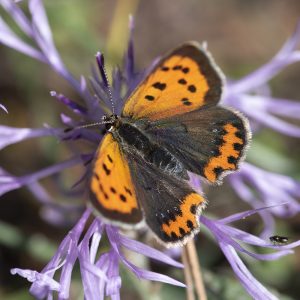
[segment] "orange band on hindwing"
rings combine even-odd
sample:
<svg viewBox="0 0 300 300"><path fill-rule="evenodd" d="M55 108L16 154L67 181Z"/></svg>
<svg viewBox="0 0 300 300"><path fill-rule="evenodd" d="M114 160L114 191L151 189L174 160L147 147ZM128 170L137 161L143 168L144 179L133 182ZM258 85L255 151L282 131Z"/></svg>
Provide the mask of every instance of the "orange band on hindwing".
<svg viewBox="0 0 300 300"><path fill-rule="evenodd" d="M223 135L221 144L219 147L219 155L211 158L207 164L204 168L204 175L209 181L214 182L218 179L218 175L226 171L236 170L238 161L241 155L241 151L244 147L245 142L243 140L240 136L239 133L240 130L232 124L227 124L222 127L227 132Z"/></svg>
<svg viewBox="0 0 300 300"><path fill-rule="evenodd" d="M176 216L174 220L170 220L166 223L162 224L161 228L163 232L164 232L166 236L166 240L171 239L169 240L179 241L183 239L199 228L199 224L197 218L197 211L199 206L204 205L205 199L200 195L194 192L192 192L185 197L182 201L182 203L179 208L181 213Z"/></svg>

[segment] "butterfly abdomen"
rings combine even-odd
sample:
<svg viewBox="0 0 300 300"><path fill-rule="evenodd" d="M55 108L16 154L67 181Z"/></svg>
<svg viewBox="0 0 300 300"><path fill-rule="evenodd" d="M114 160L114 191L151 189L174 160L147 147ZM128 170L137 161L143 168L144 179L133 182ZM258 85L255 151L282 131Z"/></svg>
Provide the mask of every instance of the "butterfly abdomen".
<svg viewBox="0 0 300 300"><path fill-rule="evenodd" d="M175 156L166 149L157 144L152 142L147 136L144 132L135 126L128 123L121 123L116 132L115 131L116 138L120 140L122 146L124 151L126 152L138 154L141 159L159 169L167 173L178 177L187 179L187 173L182 164Z"/></svg>

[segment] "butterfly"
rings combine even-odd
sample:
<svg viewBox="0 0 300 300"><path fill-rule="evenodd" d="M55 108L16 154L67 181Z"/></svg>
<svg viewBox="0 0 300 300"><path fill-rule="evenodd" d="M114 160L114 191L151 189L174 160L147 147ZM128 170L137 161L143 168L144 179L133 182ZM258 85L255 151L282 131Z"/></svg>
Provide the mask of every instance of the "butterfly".
<svg viewBox="0 0 300 300"><path fill-rule="evenodd" d="M223 75L206 49L196 42L189 42L180 46L161 58L154 68L137 87L126 101L120 116L115 115L107 116L108 130L99 147L95 157L89 183L91 205L105 221L128 228L134 227L145 222L159 240L166 246L183 245L199 231L199 216L206 203L205 197L193 189L189 184L189 172L202 176L209 183L220 183L227 173L237 170L250 138L248 120L238 112L218 105L221 98L223 85Z"/></svg>

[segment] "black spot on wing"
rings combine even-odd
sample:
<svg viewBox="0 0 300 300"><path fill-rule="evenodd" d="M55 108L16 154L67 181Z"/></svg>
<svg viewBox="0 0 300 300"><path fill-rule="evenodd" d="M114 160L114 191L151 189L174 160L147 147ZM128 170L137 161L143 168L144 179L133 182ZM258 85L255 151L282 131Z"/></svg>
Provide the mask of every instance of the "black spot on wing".
<svg viewBox="0 0 300 300"><path fill-rule="evenodd" d="M127 200L126 196L122 194L120 194L120 199L122 202L126 202Z"/></svg>
<svg viewBox="0 0 300 300"><path fill-rule="evenodd" d="M221 167L217 167L215 168L214 169L214 174L215 172L217 179L225 170Z"/></svg>
<svg viewBox="0 0 300 300"><path fill-rule="evenodd" d="M178 83L183 85L187 84L187 81L183 78L182 78L178 80Z"/></svg>
<svg viewBox="0 0 300 300"><path fill-rule="evenodd" d="M176 65L171 69L176 70L181 70L182 68L182 66L180 65Z"/></svg>
<svg viewBox="0 0 300 300"><path fill-rule="evenodd" d="M146 95L145 98L145 99L149 101L153 101L155 99L154 96L150 95Z"/></svg>
<svg viewBox="0 0 300 300"><path fill-rule="evenodd" d="M172 241L173 240L178 240L178 237L176 233L172 231L171 234Z"/></svg>
<svg viewBox="0 0 300 300"><path fill-rule="evenodd" d="M191 93L195 93L197 89L196 89L195 85L190 85L189 84L188 89Z"/></svg>
<svg viewBox="0 0 300 300"><path fill-rule="evenodd" d="M192 105L192 101L191 103L188 98L182 98L181 100L184 105L188 106Z"/></svg>
<svg viewBox="0 0 300 300"><path fill-rule="evenodd" d="M132 193L130 189L125 186L124 187L124 188L127 194L130 194L128 195L132 196Z"/></svg>
<svg viewBox="0 0 300 300"><path fill-rule="evenodd" d="M102 165L104 172L105 170L106 175L110 175L111 171L111 169L110 171L104 162Z"/></svg>
<svg viewBox="0 0 300 300"><path fill-rule="evenodd" d="M228 163L236 165L238 160L239 159L233 156L229 156L227 159Z"/></svg>
<svg viewBox="0 0 300 300"><path fill-rule="evenodd" d="M244 147L243 144L237 143L235 143L233 144L234 150L239 151L241 151L243 148Z"/></svg>
<svg viewBox="0 0 300 300"><path fill-rule="evenodd" d="M181 227L179 227L179 231L182 236L185 235L185 230Z"/></svg>
<svg viewBox="0 0 300 300"><path fill-rule="evenodd" d="M187 223L188 228L192 229L194 226L193 227L193 222L191 220L187 220L186 225Z"/></svg>
<svg viewBox="0 0 300 300"><path fill-rule="evenodd" d="M190 210L190 211L192 214L196 214L196 212L197 206L195 205L191 205Z"/></svg>
<svg viewBox="0 0 300 300"><path fill-rule="evenodd" d="M162 91L166 88L166 84L165 83L157 82L152 85L155 89L157 89Z"/></svg>

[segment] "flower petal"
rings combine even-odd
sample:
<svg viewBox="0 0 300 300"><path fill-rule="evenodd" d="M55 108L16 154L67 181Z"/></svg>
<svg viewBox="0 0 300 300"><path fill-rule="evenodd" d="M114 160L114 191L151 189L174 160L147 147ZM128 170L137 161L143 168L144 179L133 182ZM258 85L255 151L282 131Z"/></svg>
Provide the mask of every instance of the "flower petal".
<svg viewBox="0 0 300 300"><path fill-rule="evenodd" d="M32 22L34 33L35 39L39 45L42 50L44 54L52 65L61 73L67 73L67 71L55 47L53 40L51 31L42 1L40 0L29 0L29 9L32 16Z"/></svg>
<svg viewBox="0 0 300 300"><path fill-rule="evenodd" d="M281 217L288 217L293 216L300 212L300 204L298 200L300 196L300 183L297 181L289 177L284 175L266 171L253 165L248 163L244 163L241 168L239 173L232 175L230 179L233 187L240 197L250 204L254 203L253 207L258 206L257 201L258 200L266 206L277 205L269 210L271 212ZM253 191L253 187L256 192L255 197ZM269 189L271 185L273 189Z"/></svg>
<svg viewBox="0 0 300 300"><path fill-rule="evenodd" d="M39 180L59 172L65 169L70 168L81 163L81 157L75 157L70 159L35 172L27 175L18 177L10 175L4 170L0 168L0 196L8 192L29 184L34 183Z"/></svg>
<svg viewBox="0 0 300 300"><path fill-rule="evenodd" d="M1 150L7 146L27 139L42 137L49 136L55 136L58 134L63 132L64 131L60 129L46 128L33 129L29 128L19 128L0 125L0 150Z"/></svg>
<svg viewBox="0 0 300 300"><path fill-rule="evenodd" d="M295 51L296 46L299 44L300 38L300 26L299 23L294 33L288 40L277 54L268 62L264 65L253 72L249 74L243 78L234 82L230 83L227 90L226 97L231 95L253 91L256 88L264 84L276 75L283 69L290 64L295 62L300 61L300 57L299 52Z"/></svg>
<svg viewBox="0 0 300 300"><path fill-rule="evenodd" d="M106 226L106 231L111 244L114 250L118 255L121 260L138 278L142 278L147 280L151 280L163 282L178 286L185 287L185 285L179 281L175 280L168 276L161 274L142 269L134 265L128 261L120 250L119 247L121 244L120 237L116 229L112 226Z"/></svg>
<svg viewBox="0 0 300 300"><path fill-rule="evenodd" d="M22 53L41 61L44 62L46 61L45 58L42 53L28 44L23 41L13 33L7 25L3 20L4 19L0 18L0 43L1 43Z"/></svg>
<svg viewBox="0 0 300 300"><path fill-rule="evenodd" d="M128 238L123 235L120 235L120 241L123 246L135 252L139 253L143 255L151 258L168 264L179 268L183 268L182 264L176 261L169 256L164 253L153 248L138 241L132 240Z"/></svg>
<svg viewBox="0 0 300 300"><path fill-rule="evenodd" d="M234 271L241 283L250 295L255 299L274 300L278 300L278 298L272 294L258 281L253 276L244 264L237 254L234 248L230 245L220 242L220 246L223 252Z"/></svg>
<svg viewBox="0 0 300 300"><path fill-rule="evenodd" d="M35 283L33 282L38 282L39 285L54 291L59 291L60 289L60 284L52 278L47 275L48 274L39 273L36 271L31 270L27 269L23 269L13 268L15 269L11 269L11 274L14 275L18 274L19 275L25 278L30 282Z"/></svg>
<svg viewBox="0 0 300 300"><path fill-rule="evenodd" d="M62 94L58 94L54 91L51 91L50 94L53 97L57 98L58 100L64 104L69 108L75 113L80 115L84 115L87 113L86 109L82 106L78 104L72 100L68 98Z"/></svg>
<svg viewBox="0 0 300 300"><path fill-rule="evenodd" d="M213 221L201 216L201 222L212 232L219 242L222 242L232 246L236 250L240 252L244 253L256 259L261 260L275 260L283 256L293 253L293 251L280 249L271 245L263 240L259 239L259 238L247 233L242 231L223 224L218 221ZM270 248L277 248L276 252L268 254L259 254L251 252L246 249L239 244L236 239L242 242L256 245L262 247L266 247L266 244Z"/></svg>
<svg viewBox="0 0 300 300"><path fill-rule="evenodd" d="M19 7L19 6L14 3L18 1L4 0L0 0L0 3L4 8L13 18L18 25L21 30L29 36L32 36L33 34L31 29L31 25L29 21L23 12Z"/></svg>
<svg viewBox="0 0 300 300"><path fill-rule="evenodd" d="M158 273L143 269L140 268L134 265L127 260L123 257L122 256L122 261L138 278L148 280L162 282L177 286L184 287L186 287L186 285L181 282L174 279L170 277L163 274Z"/></svg>
<svg viewBox="0 0 300 300"><path fill-rule="evenodd" d="M0 103L0 109L4 110L8 115L8 110L7 109L4 105Z"/></svg>

